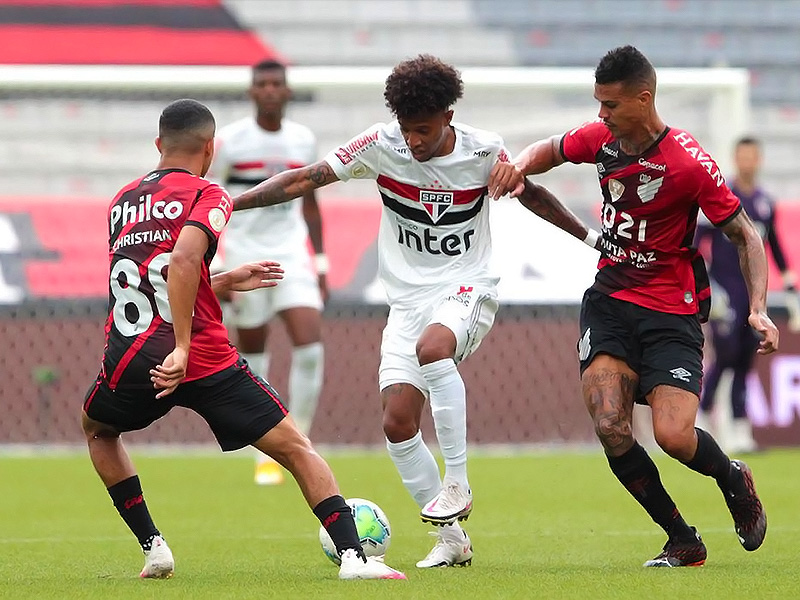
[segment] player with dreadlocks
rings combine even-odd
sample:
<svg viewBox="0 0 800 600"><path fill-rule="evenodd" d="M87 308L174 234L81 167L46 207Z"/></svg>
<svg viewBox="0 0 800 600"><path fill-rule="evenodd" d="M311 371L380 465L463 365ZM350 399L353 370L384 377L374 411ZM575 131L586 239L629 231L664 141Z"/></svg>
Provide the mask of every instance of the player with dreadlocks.
<svg viewBox="0 0 800 600"><path fill-rule="evenodd" d="M379 385L383 408L383 428L389 453L408 491L419 506L422 520L440 526L435 547L417 566L423 568L471 564L473 553L471 541L458 522L467 519L472 509L472 493L467 476L466 391L457 365L475 351L492 326L498 307L496 287L498 279L490 270L489 196L495 199L523 184L522 174L510 164L500 135L453 122L453 106L464 93L460 72L431 55L422 55L398 64L386 80L384 97L395 121L375 124L313 165L281 173L234 198L234 211L284 202L327 184L354 179L375 179L383 204L379 235L379 275L391 307L382 340ZM519 199L525 207L584 241L589 230L543 188L528 182ZM432 454L421 438L420 422L427 397L445 466L444 479Z"/></svg>

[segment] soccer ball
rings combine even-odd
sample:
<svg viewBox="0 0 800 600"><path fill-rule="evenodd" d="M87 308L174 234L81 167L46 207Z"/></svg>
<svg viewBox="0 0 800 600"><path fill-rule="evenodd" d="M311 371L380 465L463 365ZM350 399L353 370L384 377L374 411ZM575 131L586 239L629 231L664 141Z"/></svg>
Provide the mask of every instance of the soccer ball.
<svg viewBox="0 0 800 600"><path fill-rule="evenodd" d="M371 501L359 498L351 498L346 500L351 509L355 522L361 545L366 556L384 556L390 544L391 530L388 519L380 507ZM340 558L333 542L324 527L319 528L319 539L324 553L331 561L337 565L341 564Z"/></svg>

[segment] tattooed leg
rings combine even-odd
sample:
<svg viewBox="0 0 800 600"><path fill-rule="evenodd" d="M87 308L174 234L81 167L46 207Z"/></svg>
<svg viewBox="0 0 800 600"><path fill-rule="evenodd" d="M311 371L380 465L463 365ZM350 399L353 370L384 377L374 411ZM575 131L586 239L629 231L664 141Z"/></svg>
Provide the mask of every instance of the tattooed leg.
<svg viewBox="0 0 800 600"><path fill-rule="evenodd" d="M611 356L601 354L596 357L584 372L581 380L584 400L594 423L596 433L607 454L611 456L620 456L629 450L634 442L632 428L632 414L635 394L638 383L638 376L625 362Z"/></svg>
<svg viewBox="0 0 800 600"><path fill-rule="evenodd" d="M656 466L643 447L634 440L632 432L632 412L638 381L636 373L622 361L607 355L599 355L584 372L582 379L583 394L588 409L593 419L596 432L605 450L610 468L620 482L671 539L694 540L694 532L683 519L673 501L663 486Z"/></svg>
<svg viewBox="0 0 800 600"><path fill-rule="evenodd" d="M696 395L688 391L668 385L658 385L648 394L647 399L652 411L652 418L654 435L657 443L667 454L683 462L688 462L694 457L697 447L697 438L694 427L699 401Z"/></svg>

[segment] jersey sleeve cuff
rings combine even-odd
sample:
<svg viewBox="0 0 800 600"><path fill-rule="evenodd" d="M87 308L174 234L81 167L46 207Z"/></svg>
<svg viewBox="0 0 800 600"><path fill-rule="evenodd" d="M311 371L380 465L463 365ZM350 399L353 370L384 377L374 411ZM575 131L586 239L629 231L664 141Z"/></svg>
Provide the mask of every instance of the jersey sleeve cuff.
<svg viewBox="0 0 800 600"><path fill-rule="evenodd" d="M740 203L734 212L722 221L718 223L714 223L714 227L720 228L725 226L735 219L743 209L743 207Z"/></svg>
<svg viewBox="0 0 800 600"><path fill-rule="evenodd" d="M566 134L563 134L559 142L559 152L564 161L576 164L578 164L573 161L567 157L564 148L564 141L566 137Z"/></svg>
<svg viewBox="0 0 800 600"><path fill-rule="evenodd" d="M330 166L334 173L340 181L346 181L350 179L349 173L347 169L335 155L334 153L331 153L324 157L324 161Z"/></svg>
<svg viewBox="0 0 800 600"><path fill-rule="evenodd" d="M196 227L200 229L205 232L209 239L212 244L216 244L218 241L218 235L209 228L208 226L201 222L193 220L187 220L184 224L184 226L188 225Z"/></svg>

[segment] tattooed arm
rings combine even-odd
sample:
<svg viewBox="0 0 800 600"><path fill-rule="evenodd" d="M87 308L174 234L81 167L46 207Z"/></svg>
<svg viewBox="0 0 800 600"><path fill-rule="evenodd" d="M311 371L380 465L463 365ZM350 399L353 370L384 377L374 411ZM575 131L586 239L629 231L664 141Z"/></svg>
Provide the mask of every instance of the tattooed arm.
<svg viewBox="0 0 800 600"><path fill-rule="evenodd" d="M591 230L573 213L566 207L548 190L544 187L526 179L524 191L518 197L519 202L526 208L538 216L563 230L582 241L586 242ZM593 240L592 247L597 247L600 237Z"/></svg>
<svg viewBox="0 0 800 600"><path fill-rule="evenodd" d="M326 161L321 161L305 167L284 171L251 188L234 198L234 211L273 205L291 200L338 180L337 176Z"/></svg>
<svg viewBox="0 0 800 600"><path fill-rule="evenodd" d="M778 330L767 315L766 299L768 280L768 266L763 243L751 220L743 209L738 215L722 228L724 233L737 247L739 256L740 268L748 289L750 310L749 323L763 338L760 343L759 353L766 354L773 352L778 349Z"/></svg>

